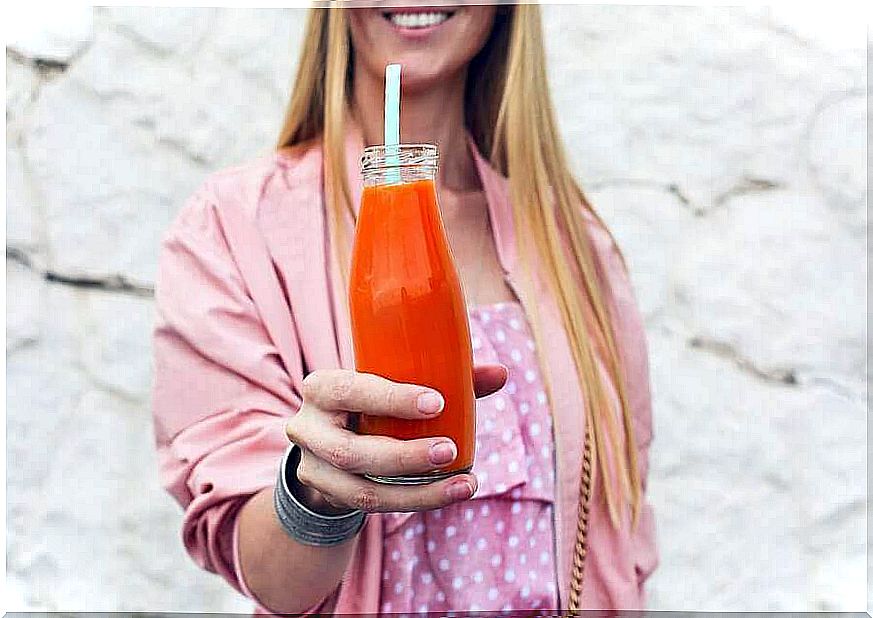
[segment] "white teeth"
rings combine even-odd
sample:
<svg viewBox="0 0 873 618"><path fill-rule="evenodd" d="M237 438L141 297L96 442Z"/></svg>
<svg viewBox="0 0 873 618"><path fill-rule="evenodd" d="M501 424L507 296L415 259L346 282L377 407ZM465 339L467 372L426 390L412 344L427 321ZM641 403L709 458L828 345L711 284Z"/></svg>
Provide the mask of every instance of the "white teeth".
<svg viewBox="0 0 873 618"><path fill-rule="evenodd" d="M434 12L430 13L394 13L390 14L390 20L396 26L403 28L422 28L431 27L439 24L448 19L449 14L442 12Z"/></svg>

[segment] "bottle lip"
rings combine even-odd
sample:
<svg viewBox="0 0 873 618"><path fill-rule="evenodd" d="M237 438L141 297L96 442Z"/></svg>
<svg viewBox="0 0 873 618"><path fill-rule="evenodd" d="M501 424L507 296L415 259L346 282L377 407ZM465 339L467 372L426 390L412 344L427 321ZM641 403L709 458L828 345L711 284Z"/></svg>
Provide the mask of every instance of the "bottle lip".
<svg viewBox="0 0 873 618"><path fill-rule="evenodd" d="M418 143L416 144L400 144L396 146L377 145L366 147L361 158L361 172L375 171L394 168L413 167L436 168L439 160L439 149L435 144ZM389 163L389 156L396 160Z"/></svg>

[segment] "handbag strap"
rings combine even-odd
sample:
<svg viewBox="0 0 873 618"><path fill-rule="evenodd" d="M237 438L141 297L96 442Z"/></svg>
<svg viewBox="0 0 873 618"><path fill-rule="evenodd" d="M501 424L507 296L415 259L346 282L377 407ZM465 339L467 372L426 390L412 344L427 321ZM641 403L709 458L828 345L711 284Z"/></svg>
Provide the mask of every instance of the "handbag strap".
<svg viewBox="0 0 873 618"><path fill-rule="evenodd" d="M583 585L585 561L587 553L587 538L590 503L592 491L592 460L590 431L586 428L584 443L579 499L579 513L575 546L574 550L572 574L570 583L569 610L576 611L581 609L580 603Z"/></svg>

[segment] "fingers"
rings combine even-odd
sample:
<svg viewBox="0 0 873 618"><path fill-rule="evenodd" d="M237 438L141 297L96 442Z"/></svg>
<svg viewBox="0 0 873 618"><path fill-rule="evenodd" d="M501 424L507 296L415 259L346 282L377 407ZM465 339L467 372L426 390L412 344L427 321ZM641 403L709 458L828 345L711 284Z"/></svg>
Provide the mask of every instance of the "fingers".
<svg viewBox="0 0 873 618"><path fill-rule="evenodd" d="M368 512L404 512L430 510L444 507L450 504L468 499L474 494L477 486L475 477L470 474L460 474L444 480L425 485L389 485L377 483L339 469L311 454L304 451L297 473L300 482L319 491L333 506L359 509Z"/></svg>
<svg viewBox="0 0 873 618"><path fill-rule="evenodd" d="M422 386L393 382L376 375L345 370L323 370L309 374L303 382L303 396L305 401L324 410L341 410L364 413L375 416L387 416L417 420L434 416L444 409L444 401L441 395L435 390Z"/></svg>
<svg viewBox="0 0 873 618"><path fill-rule="evenodd" d="M485 397L501 389L507 380L508 374L507 368L501 364L489 364L474 366L474 389L477 398Z"/></svg>
<svg viewBox="0 0 873 618"><path fill-rule="evenodd" d="M332 413L311 409L302 414L298 413L286 423L286 430L289 440L341 471L357 474L366 473L381 476L399 476L424 473L440 469L451 463L457 456L457 448L449 438L438 437L409 440L402 440L381 436L360 435L344 429L340 424L324 417Z"/></svg>

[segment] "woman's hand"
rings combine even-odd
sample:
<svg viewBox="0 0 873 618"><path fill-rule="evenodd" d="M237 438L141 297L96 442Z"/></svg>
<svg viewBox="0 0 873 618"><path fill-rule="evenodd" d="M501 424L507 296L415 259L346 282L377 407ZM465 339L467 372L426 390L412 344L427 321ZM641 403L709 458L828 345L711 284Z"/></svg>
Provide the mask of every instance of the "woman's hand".
<svg viewBox="0 0 873 618"><path fill-rule="evenodd" d="M303 449L297 475L300 485L297 489L308 506L321 512L332 513L358 509L368 512L394 512L431 510L471 498L477 487L473 474L461 474L426 485L391 486L366 480L363 474L387 476L417 474L441 469L449 465L457 456L457 448L449 438L429 438L402 440L381 436L359 435L348 429L349 412L416 420L432 418L442 412L443 402L440 393L427 387L394 382L375 375L345 370L324 370L311 372L303 382L303 406L285 425L288 438ZM482 365L473 369L476 397L482 397L501 389L506 379L508 371L501 365Z"/></svg>

